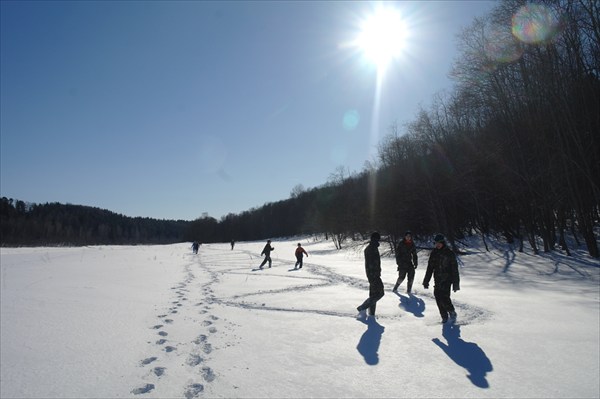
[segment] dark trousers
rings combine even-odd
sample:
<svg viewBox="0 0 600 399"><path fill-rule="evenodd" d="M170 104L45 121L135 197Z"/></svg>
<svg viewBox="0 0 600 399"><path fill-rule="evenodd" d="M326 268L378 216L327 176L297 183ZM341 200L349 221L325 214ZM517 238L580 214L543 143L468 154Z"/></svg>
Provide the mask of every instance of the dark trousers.
<svg viewBox="0 0 600 399"><path fill-rule="evenodd" d="M450 297L451 293L451 284L442 284L434 287L434 296L442 319L448 319L449 313L455 312L455 309L453 305Z"/></svg>
<svg viewBox="0 0 600 399"><path fill-rule="evenodd" d="M271 267L272 261L270 255L269 256L265 256L265 258L261 264L260 267L261 269L268 261L269 265L269 269Z"/></svg>
<svg viewBox="0 0 600 399"><path fill-rule="evenodd" d="M398 271L398 278L395 285L394 290L396 290L404 280L408 275L407 286L407 292L410 293L412 289L412 287L414 280L415 274L415 270L413 266L409 266L408 268L399 268Z"/></svg>
<svg viewBox="0 0 600 399"><path fill-rule="evenodd" d="M383 283L380 277L369 278L369 297L358 307L359 311L362 310L369 309L369 315L375 315L376 307L376 302L381 299L384 295L384 288Z"/></svg>
<svg viewBox="0 0 600 399"><path fill-rule="evenodd" d="M295 268L299 266L299 268L302 268L303 264L303 255L299 254L301 255L296 255L297 261L295 265Z"/></svg>

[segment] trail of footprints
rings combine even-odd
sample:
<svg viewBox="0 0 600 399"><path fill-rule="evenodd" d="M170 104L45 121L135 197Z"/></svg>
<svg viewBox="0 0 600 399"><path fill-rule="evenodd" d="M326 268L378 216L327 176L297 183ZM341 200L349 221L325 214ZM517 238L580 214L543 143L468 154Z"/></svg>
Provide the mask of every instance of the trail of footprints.
<svg viewBox="0 0 600 399"><path fill-rule="evenodd" d="M201 381L191 382L183 388L183 397L190 399L199 397L205 388L205 384L213 382L217 376L210 366L206 365L206 358L214 350L208 335L218 332L217 328L212 324L220 318L213 315L208 314L211 309L210 304L215 302L215 298L210 287L212 281L202 285L202 293L204 297L204 302L200 302L190 305L198 308L197 314L204 315L205 319L200 323L207 331L200 332L193 341L190 353L186 356L185 365L197 370ZM189 266L186 267L187 274L184 281L171 288L176 294L176 300L172 301L167 313L158 315L159 323L150 328L157 331L157 338L153 344L162 352L169 354L173 352L177 353L178 347L186 348L190 346L183 343L176 343L169 340L168 327L176 322L176 318L180 315L179 310L189 303L188 296L189 291L188 286L196 279ZM148 377L155 380L155 383L143 383L130 391L135 395L142 395L153 391L160 382L162 377L169 374L167 367L160 366L160 358L165 355L160 354L143 359L139 363L140 367L149 368ZM217 278L212 274L212 279Z"/></svg>
<svg viewBox="0 0 600 399"><path fill-rule="evenodd" d="M210 314L211 304L216 304L246 308L256 308L265 309L264 305L255 305L239 300L247 296L271 294L275 292L306 290L313 289L320 286L335 284L344 284L366 290L367 285L363 280L339 274L325 267L317 265L311 265L311 274L316 275L316 283L303 287L296 286L289 288L235 296L228 300L216 298L212 290L211 286L219 281L219 274L208 269L209 277L207 282L200 286L203 300L191 306L188 296L189 291L187 287L195 278L190 264L186 268L187 273L184 281L171 288L176 294L176 298L172 303L166 314L158 315L161 324L153 325L151 329L157 330L157 340L153 343L168 355L172 352L177 353L178 344L169 341L167 329L182 315L178 312L186 305L199 309L195 313L204 317L201 326L206 328L206 333L201 332L191 341L192 349L186 357L185 365L197 370L202 380L198 382L191 382L183 388L183 397L190 399L199 397L205 389L205 384L213 382L216 378L216 374L206 363L206 358L213 352L213 347L210 342L210 335L218 331L214 324L219 318ZM455 305L460 311L460 319L459 324L464 325L484 321L492 316L489 311L456 301ZM169 375L166 367L160 366L160 356L151 356L140 361L140 366L151 368L148 374L151 378L155 378L158 385L162 376ZM146 383L131 390L134 395L141 395L152 391L156 388L154 383ZM355 315L337 312L329 312L306 309L302 311L345 317ZM290 309L268 308L272 311L291 311ZM420 293L421 297L430 297L433 301L433 296L428 293ZM184 343L179 343L182 348L189 347Z"/></svg>

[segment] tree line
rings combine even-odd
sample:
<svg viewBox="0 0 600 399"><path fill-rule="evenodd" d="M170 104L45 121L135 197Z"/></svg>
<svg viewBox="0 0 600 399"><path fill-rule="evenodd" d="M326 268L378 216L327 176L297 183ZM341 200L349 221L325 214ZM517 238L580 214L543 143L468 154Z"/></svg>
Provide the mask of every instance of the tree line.
<svg viewBox="0 0 600 399"><path fill-rule="evenodd" d="M377 158L359 174L347 175L339 171L325 186L294 193L290 199L268 204L238 215L230 214L218 221L206 219L193 222L192 230L209 231L220 239L252 239L321 232L328 232L339 247L346 238L364 238L369 230L378 229L395 243L407 228L422 236L443 232L452 243L466 235L479 234L483 240L490 234L502 235L508 242L517 242L520 251L526 242L534 253L560 248L570 254L565 234L573 235L577 245L585 245L590 255L598 258L597 230L600 216L600 6L596 0L541 1L535 4L519 0L504 0L489 15L475 20L458 38L461 55L450 72L457 83L452 92L438 95L428 109L422 109L413 121L403 126L391 125L390 134L380 142Z"/></svg>
<svg viewBox="0 0 600 399"><path fill-rule="evenodd" d="M88 227L77 227L69 213L76 209L72 206L53 222L49 212L28 225L31 231L44 231L46 239L52 235L72 237L69 242L81 243L93 236L124 243L184 241L222 242L234 239L243 241L308 234L327 234L339 249L347 239L365 239L375 228L388 237L392 248L408 228L417 237L424 238L440 232L446 235L452 245L467 235L479 234L484 242L491 235L500 236L523 251L526 243L534 253L559 249L571 254L566 235L574 237L576 246L585 246L592 257L600 257L597 238L600 216L600 8L596 0L555 0L530 3L520 0L502 0L489 15L477 19L458 36L460 55L450 72L456 83L453 91L440 94L410 122L402 126L392 125L387 136L380 141L377 156L361 172L350 174L340 167L323 186L309 189L295 188L290 198L217 219L205 217L189 222L126 218L90 210ZM3 204L2 217L2 244L8 236L18 241L18 229L5 224Z"/></svg>
<svg viewBox="0 0 600 399"><path fill-rule="evenodd" d="M85 245L130 244L162 244L182 242L186 228L190 227L190 222L185 221L159 220L155 219L138 217L134 218L121 215L110 211L92 207L77 205L53 203L39 204L27 204L23 201L1 197L0 202L0 245L5 246Z"/></svg>

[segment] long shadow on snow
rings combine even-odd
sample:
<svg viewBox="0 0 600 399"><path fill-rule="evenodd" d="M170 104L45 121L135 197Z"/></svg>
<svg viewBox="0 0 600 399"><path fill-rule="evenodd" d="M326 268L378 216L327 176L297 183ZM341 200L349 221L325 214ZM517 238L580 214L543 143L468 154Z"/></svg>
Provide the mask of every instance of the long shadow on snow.
<svg viewBox="0 0 600 399"><path fill-rule="evenodd" d="M492 363L485 353L477 344L470 342L466 342L460 338L460 326L452 323L446 323L443 325L442 336L446 339L447 344L442 343L437 337L431 340L437 345L458 365L466 369L468 372L467 378L476 386L482 388L489 388L489 384L486 378L487 373L493 370Z"/></svg>
<svg viewBox="0 0 600 399"><path fill-rule="evenodd" d="M396 292L396 295L399 297L400 301L399 307L403 308L406 311L413 314L417 317L421 318L424 317L425 303L422 299L417 297L411 293L406 296Z"/></svg>
<svg viewBox="0 0 600 399"><path fill-rule="evenodd" d="M357 350L363 357L366 363L370 365L377 365L379 361L378 351L380 346L382 335L385 329L384 327L380 325L374 317L370 317L366 319L357 319L367 325L367 329L361 337L357 346Z"/></svg>

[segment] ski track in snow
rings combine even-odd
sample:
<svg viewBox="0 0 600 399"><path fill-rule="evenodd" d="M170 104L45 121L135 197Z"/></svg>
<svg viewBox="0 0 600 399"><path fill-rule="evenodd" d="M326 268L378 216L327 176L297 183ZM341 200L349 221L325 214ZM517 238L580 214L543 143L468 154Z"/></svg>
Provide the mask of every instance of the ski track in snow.
<svg viewBox="0 0 600 399"><path fill-rule="evenodd" d="M223 253L218 249L214 256L210 255L211 247L202 246L199 255L185 255L191 257L192 261L185 265L184 279L171 288L175 296L168 306L167 311L157 315L158 323L148 328L157 331L158 338L153 342L154 354L139 361L139 366L148 369L142 382L130 391L133 395L144 395L157 388L161 380L171 372L180 374L185 373L194 377L182 389L182 397L189 399L200 397L205 391L205 387L219 376L210 366L210 356L215 349L210 342L210 335L219 332L217 324L224 324L228 330L233 330L234 324L211 314L212 305L228 306L243 309L277 312L306 313L335 317L357 317L357 312L343 312L312 308L303 308L268 306L261 298L283 293L294 293L338 285L344 285L366 291L369 287L367 281L338 273L326 266L304 262L303 275L290 274L286 275L276 274L276 278L298 280L305 283L277 289L265 290L219 298L214 294L213 287L220 282L219 276L225 274L240 274L255 275L259 269L239 266L246 263L246 256L251 256L248 250L235 251L242 256L233 266L231 260L223 261L218 255ZM454 323L458 326L484 322L493 316L490 311L454 300L453 301L459 317ZM419 310L424 298L436 302L431 292L414 292L410 296L397 293L400 303L399 307L417 317L423 317ZM177 342L170 339L168 330L174 323L185 323L193 328L197 325L202 326L191 342ZM187 370L173 370L161 365L161 360L172 355L185 357L184 363L179 366ZM276 259L276 268L289 267L287 271L295 271L294 262ZM402 316L377 315L379 319L397 320ZM209 277L201 283L195 282L198 272ZM201 295L201 299L197 301L190 301L190 292ZM386 292L390 292L392 285L386 283ZM427 325L440 325L440 322L427 322ZM262 272L269 272L267 266ZM190 320L190 315L196 315Z"/></svg>

